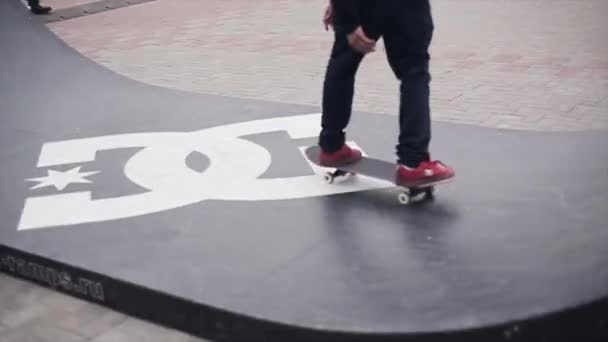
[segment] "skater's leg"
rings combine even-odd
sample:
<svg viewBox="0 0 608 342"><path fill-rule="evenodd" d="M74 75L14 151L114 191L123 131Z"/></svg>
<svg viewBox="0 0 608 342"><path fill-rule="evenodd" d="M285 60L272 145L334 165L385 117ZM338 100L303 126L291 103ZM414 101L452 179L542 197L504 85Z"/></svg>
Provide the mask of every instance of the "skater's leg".
<svg viewBox="0 0 608 342"><path fill-rule="evenodd" d="M329 153L334 152L340 149L344 143L345 139L345 135L344 131L350 120L351 115L356 73L363 58L363 56L352 49L349 45L346 37L347 33L340 30L340 28L336 28L335 39L326 71L323 87L322 112L322 129L319 138L319 145L324 151Z"/></svg>
<svg viewBox="0 0 608 342"><path fill-rule="evenodd" d="M448 179L454 176L454 169L437 161L430 161L429 146L431 138L431 127L429 98L430 94L429 85L431 78L429 71L429 55L428 51L434 29L430 6L428 0L418 1L393 1L390 19L384 37L389 62L397 77L400 81L400 133L397 147L398 163L402 165L397 169L396 183L403 186L415 186Z"/></svg>
<svg viewBox="0 0 608 342"><path fill-rule="evenodd" d="M397 148L398 162L412 168L417 167L420 162L429 158L429 145L431 137L431 129L429 100L430 92L429 85L431 78L429 71L429 55L428 51L434 28L429 3L424 1L420 1L413 5L407 5L408 2L399 2L395 4L384 37L389 63L400 83L400 106L399 113L400 133Z"/></svg>

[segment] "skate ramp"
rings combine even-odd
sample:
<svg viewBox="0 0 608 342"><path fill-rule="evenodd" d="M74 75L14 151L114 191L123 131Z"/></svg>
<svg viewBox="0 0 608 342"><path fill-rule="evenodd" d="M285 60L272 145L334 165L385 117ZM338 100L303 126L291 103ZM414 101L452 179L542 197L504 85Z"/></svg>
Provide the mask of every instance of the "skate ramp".
<svg viewBox="0 0 608 342"><path fill-rule="evenodd" d="M181 92L142 84L115 74L80 55L47 30L39 20L32 18L17 0L0 2L0 142L0 218L0 269L6 273L138 317L213 340L242 341L539 341L600 340L607 336L608 254L608 169L607 132L528 132L439 123L433 126L433 154L456 168L456 181L438 187L434 202L406 207L399 204L393 186L362 176L331 185L322 183L323 170L314 167L304 159L303 148L316 142L319 119L318 108ZM396 117L371 113L355 113L348 137L370 155L392 160L397 126Z"/></svg>

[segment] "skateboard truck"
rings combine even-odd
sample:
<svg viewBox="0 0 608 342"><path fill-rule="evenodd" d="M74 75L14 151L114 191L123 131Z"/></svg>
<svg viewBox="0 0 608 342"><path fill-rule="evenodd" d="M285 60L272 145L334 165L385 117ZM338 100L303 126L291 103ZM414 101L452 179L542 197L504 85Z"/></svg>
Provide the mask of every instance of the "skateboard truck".
<svg viewBox="0 0 608 342"><path fill-rule="evenodd" d="M424 199L426 200L430 200L434 199L434 186L430 186L421 188L416 187L412 188L407 188L403 191L398 194L398 200L401 204L406 205L410 204L414 200L420 200ZM420 195L424 195L421 197Z"/></svg>
<svg viewBox="0 0 608 342"><path fill-rule="evenodd" d="M336 169L336 170L332 172L328 172L324 175L324 179L327 184L333 184L336 179L340 178L347 177L350 175L355 175L355 173L338 169Z"/></svg>

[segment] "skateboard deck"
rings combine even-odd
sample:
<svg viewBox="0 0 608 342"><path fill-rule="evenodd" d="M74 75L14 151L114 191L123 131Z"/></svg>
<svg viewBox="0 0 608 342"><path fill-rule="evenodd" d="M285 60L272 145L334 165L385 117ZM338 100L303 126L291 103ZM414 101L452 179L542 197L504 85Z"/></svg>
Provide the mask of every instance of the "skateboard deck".
<svg viewBox="0 0 608 342"><path fill-rule="evenodd" d="M330 184L337 179L351 175L355 175L359 174L383 180L394 183L396 168L395 163L375 158L364 156L360 161L350 164L344 165L337 167L328 167L320 164L319 156L320 152L320 146L314 145L306 148L305 153L308 159L315 164L322 167L331 168L336 170L332 172L327 172L324 176L325 181ZM398 196L399 201L403 204L409 204L415 199L420 199L420 195L424 195L422 199L433 199L434 195L435 185L450 181L451 179L435 182L410 187L406 187L395 184L395 186L405 189Z"/></svg>

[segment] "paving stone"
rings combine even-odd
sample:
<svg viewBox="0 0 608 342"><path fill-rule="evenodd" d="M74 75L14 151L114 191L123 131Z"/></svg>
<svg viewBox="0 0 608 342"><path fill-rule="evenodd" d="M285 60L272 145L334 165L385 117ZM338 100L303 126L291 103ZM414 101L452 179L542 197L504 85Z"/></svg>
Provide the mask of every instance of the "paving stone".
<svg viewBox="0 0 608 342"><path fill-rule="evenodd" d="M2 333L2 342L83 342L87 341L86 339L63 329L58 328L46 322L34 320L19 326L5 329Z"/></svg>
<svg viewBox="0 0 608 342"><path fill-rule="evenodd" d="M48 291L45 296L41 299L39 303L46 306L50 308L50 309L61 310L67 313L77 313L83 308L90 306L90 303L71 296L68 296L62 293L54 291Z"/></svg>
<svg viewBox="0 0 608 342"><path fill-rule="evenodd" d="M0 323L9 327L15 327L37 319L40 317L50 314L52 310L38 303L37 300L45 295L44 290L30 284L29 286L19 287L19 291L14 292L10 291L5 292L3 287L0 287Z"/></svg>
<svg viewBox="0 0 608 342"><path fill-rule="evenodd" d="M2 299L2 307L10 309L19 309L25 307L37 306L37 305L42 307L39 303L44 297L47 293L43 289L36 286L30 285L15 293L11 297Z"/></svg>
<svg viewBox="0 0 608 342"><path fill-rule="evenodd" d="M186 342L205 341L186 334L168 329L139 320L129 319L121 324L92 340L92 342L126 342L135 341L158 342Z"/></svg>
<svg viewBox="0 0 608 342"><path fill-rule="evenodd" d="M25 286L24 282L14 277L2 274L2 276L0 276L0 286L4 291L8 291L13 289L17 289L21 287Z"/></svg>
<svg viewBox="0 0 608 342"><path fill-rule="evenodd" d="M53 324L61 328L83 337L91 339L120 324L128 318L124 315L119 313L94 304L88 304L79 307L75 312L66 312L62 315L53 319ZM56 312L61 312L59 308Z"/></svg>

